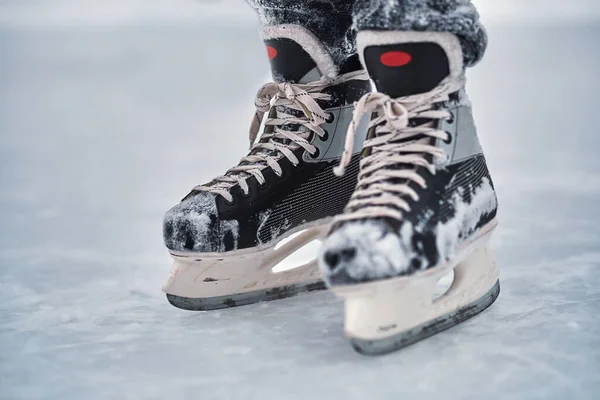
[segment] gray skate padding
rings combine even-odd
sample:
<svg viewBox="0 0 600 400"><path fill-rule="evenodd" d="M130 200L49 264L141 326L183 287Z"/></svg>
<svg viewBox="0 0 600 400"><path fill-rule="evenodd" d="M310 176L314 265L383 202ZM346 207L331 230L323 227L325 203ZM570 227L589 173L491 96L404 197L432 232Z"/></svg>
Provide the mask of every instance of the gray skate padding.
<svg viewBox="0 0 600 400"><path fill-rule="evenodd" d="M303 153L303 160L307 162L313 162L328 161L338 159L344 150L347 130L339 127L348 126L352 120L354 107L351 104L328 111L333 114L334 118L331 122L321 125L322 128L327 131L330 136L329 140L323 141L315 136L311 144L319 149L320 153L319 157L313 158L306 153ZM355 154L362 150L362 144L367 134L367 128L370 121L370 116L365 114L358 125L357 132L352 153Z"/></svg>
<svg viewBox="0 0 600 400"><path fill-rule="evenodd" d="M475 124L473 120L472 111L467 105L461 105L450 109L453 116L452 121L440 120L438 129L445 131L451 135L451 141L445 141L438 138L437 145L445 150L448 157L447 165L455 164L482 153L481 145L480 145Z"/></svg>

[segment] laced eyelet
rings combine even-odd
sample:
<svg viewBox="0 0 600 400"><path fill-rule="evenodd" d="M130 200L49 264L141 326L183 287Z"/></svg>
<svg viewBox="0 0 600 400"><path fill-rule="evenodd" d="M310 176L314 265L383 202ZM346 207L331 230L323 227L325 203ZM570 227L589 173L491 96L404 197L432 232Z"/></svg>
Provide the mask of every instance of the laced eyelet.
<svg viewBox="0 0 600 400"><path fill-rule="evenodd" d="M225 198L224 199L225 204L231 206L235 204L235 197L232 196L232 200L230 201Z"/></svg>
<svg viewBox="0 0 600 400"><path fill-rule="evenodd" d="M282 170L281 175L279 175L275 174L276 178L279 179L283 179L285 176L285 172L286 171Z"/></svg>
<svg viewBox="0 0 600 400"><path fill-rule="evenodd" d="M262 183L258 182L258 188L261 189L261 190L266 188L267 187L267 183L266 180L261 184Z"/></svg>
<svg viewBox="0 0 600 400"><path fill-rule="evenodd" d="M327 130L324 130L324 132L323 136L319 137L321 141L325 142L326 141L329 139L329 134Z"/></svg>
<svg viewBox="0 0 600 400"><path fill-rule="evenodd" d="M319 147L318 149L317 147L315 152L311 154L309 152L309 156L313 159L315 159L319 157L320 156L320 152Z"/></svg>
<svg viewBox="0 0 600 400"><path fill-rule="evenodd" d="M326 123L331 124L335 119L335 115L331 112L329 112L327 116Z"/></svg>
<svg viewBox="0 0 600 400"><path fill-rule="evenodd" d="M453 124L455 119L454 115L453 113L449 113L452 115L450 117L446 119L446 122L449 124Z"/></svg>
<svg viewBox="0 0 600 400"><path fill-rule="evenodd" d="M448 136L447 139L443 140L443 142L447 144L451 144L453 139L451 134L447 131L445 131Z"/></svg>
<svg viewBox="0 0 600 400"><path fill-rule="evenodd" d="M251 197L251 192L249 189L247 193L244 193L242 190L242 195L244 198L248 198Z"/></svg>

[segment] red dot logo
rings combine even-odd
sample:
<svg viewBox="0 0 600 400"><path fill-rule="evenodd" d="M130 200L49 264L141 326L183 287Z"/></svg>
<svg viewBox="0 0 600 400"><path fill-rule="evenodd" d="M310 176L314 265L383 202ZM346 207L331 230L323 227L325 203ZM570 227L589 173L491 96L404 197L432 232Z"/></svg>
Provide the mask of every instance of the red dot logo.
<svg viewBox="0 0 600 400"><path fill-rule="evenodd" d="M278 53L276 49L275 48L271 46L267 46L267 54L269 59L271 60L275 58L276 57Z"/></svg>
<svg viewBox="0 0 600 400"><path fill-rule="evenodd" d="M412 57L410 54L400 51L392 51L384 53L380 56L380 60L383 65L390 67L400 67L406 65L412 61Z"/></svg>

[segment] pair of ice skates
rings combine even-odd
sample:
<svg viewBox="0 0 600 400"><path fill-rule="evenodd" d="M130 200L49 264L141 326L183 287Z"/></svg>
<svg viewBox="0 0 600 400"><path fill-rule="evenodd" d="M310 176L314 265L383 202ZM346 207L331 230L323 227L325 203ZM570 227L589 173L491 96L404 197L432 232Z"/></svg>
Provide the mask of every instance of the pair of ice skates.
<svg viewBox="0 0 600 400"><path fill-rule="evenodd" d="M487 308L499 296L498 272L486 243L496 225L496 197L477 136L464 87L463 55L457 37L447 33L363 31L356 37L360 59L351 58L339 68L326 49L308 30L292 24L265 28L265 42L275 81L260 88L256 100L257 112L250 128L251 152L224 175L196 188L164 216L164 237L175 263L164 289L171 304L187 310L210 310L293 296L299 292L330 288L345 300L345 331L358 351L370 355L395 350L457 324ZM293 269L277 272L283 259L317 239L323 241L318 258ZM453 271L454 278L449 290L435 299L436 282ZM372 93L371 78L377 91Z"/></svg>

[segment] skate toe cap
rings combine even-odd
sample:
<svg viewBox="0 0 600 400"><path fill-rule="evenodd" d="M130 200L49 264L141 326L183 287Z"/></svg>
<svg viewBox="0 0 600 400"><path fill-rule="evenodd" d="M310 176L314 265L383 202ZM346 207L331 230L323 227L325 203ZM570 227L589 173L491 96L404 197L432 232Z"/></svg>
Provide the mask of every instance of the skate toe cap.
<svg viewBox="0 0 600 400"><path fill-rule="evenodd" d="M348 222L336 229L324 242L319 257L319 265L324 279L331 286L352 284L387 278L399 275L408 270L411 262L408 249L404 241L383 222L376 220Z"/></svg>
<svg viewBox="0 0 600 400"><path fill-rule="evenodd" d="M172 251L205 253L210 252L221 252L237 249L238 227L237 221L219 221L214 194L199 192L186 197L183 201L172 208L165 215L163 221L163 236L166 247Z"/></svg>

